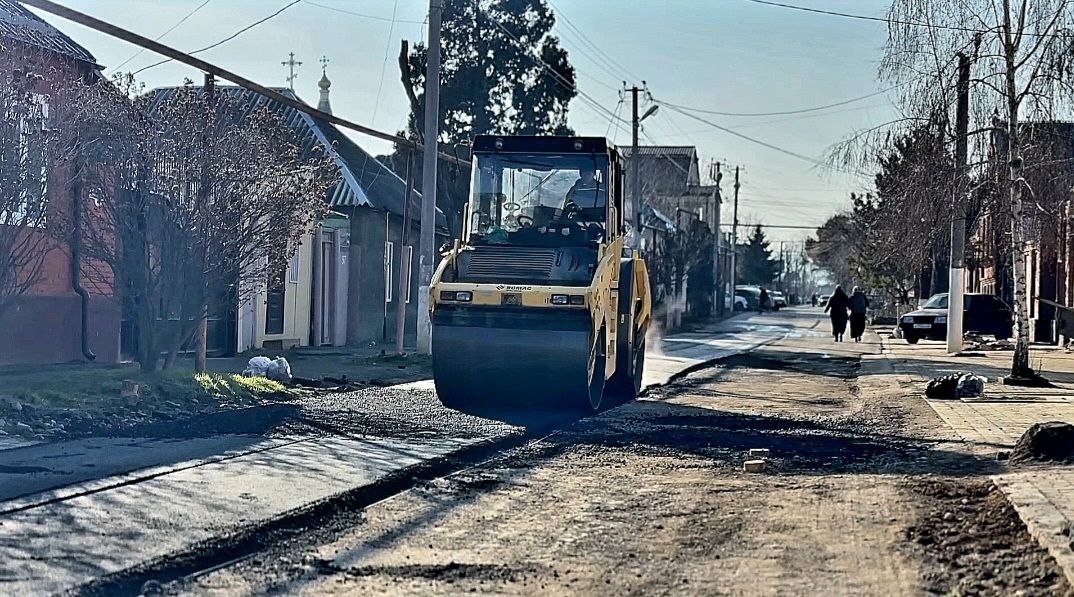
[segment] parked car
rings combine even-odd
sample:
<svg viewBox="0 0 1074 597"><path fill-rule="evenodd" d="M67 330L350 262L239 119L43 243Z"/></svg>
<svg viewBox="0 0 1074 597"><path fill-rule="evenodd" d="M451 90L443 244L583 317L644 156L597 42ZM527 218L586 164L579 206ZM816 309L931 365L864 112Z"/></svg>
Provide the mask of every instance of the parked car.
<svg viewBox="0 0 1074 597"><path fill-rule="evenodd" d="M973 332L984 335L991 335L999 339L1011 338L1013 327L1012 309L999 298L989 294L967 293L964 297L963 332ZM947 333L948 293L932 295L921 309L905 314L900 318L899 326L906 341L911 344L915 344L921 339L944 340Z"/></svg>
<svg viewBox="0 0 1074 597"><path fill-rule="evenodd" d="M827 294L823 294L818 297L818 305L822 306L822 307L826 305L831 295Z"/></svg>
<svg viewBox="0 0 1074 597"><path fill-rule="evenodd" d="M747 304L748 310L758 310L760 301L761 288L757 286L740 285L735 287L735 295L743 297ZM774 309L774 304L771 292L769 291L767 301L764 307L766 309Z"/></svg>
<svg viewBox="0 0 1074 597"><path fill-rule="evenodd" d="M730 295L725 295L725 308L731 309L735 312L739 312L748 310L748 303L745 297L736 293L733 297Z"/></svg>
<svg viewBox="0 0 1074 597"><path fill-rule="evenodd" d="M788 302L785 297L783 293L779 291L770 291L769 294L773 304L773 309L777 311L788 306Z"/></svg>

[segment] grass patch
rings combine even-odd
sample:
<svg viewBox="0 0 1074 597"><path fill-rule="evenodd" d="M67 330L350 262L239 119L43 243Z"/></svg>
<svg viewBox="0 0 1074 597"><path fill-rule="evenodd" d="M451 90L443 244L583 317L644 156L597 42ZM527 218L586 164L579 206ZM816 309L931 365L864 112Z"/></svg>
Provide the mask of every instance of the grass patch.
<svg viewBox="0 0 1074 597"><path fill-rule="evenodd" d="M198 403L226 402L293 395L298 393L277 382L262 378L245 378L240 375L219 373L196 374L180 371L158 372L144 375L136 366L116 366L85 364L70 364L28 369L0 369L0 396L10 396L25 404L51 408L95 408L127 402L121 395L125 379L139 384L138 402L151 404L155 402Z"/></svg>

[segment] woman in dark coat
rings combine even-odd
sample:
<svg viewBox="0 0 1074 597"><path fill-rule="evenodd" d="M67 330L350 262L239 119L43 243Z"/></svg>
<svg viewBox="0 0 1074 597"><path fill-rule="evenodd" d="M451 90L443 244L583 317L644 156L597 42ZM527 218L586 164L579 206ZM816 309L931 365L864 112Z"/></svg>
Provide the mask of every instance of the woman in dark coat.
<svg viewBox="0 0 1074 597"><path fill-rule="evenodd" d="M862 290L858 287L854 287L850 299L850 328L852 337L855 342L860 342L866 326L866 322L869 303L868 298Z"/></svg>
<svg viewBox="0 0 1074 597"><path fill-rule="evenodd" d="M825 312L829 314L832 326L832 333L836 342L841 342L846 329L848 318L848 311L850 307L850 299L841 287L838 285L825 306Z"/></svg>

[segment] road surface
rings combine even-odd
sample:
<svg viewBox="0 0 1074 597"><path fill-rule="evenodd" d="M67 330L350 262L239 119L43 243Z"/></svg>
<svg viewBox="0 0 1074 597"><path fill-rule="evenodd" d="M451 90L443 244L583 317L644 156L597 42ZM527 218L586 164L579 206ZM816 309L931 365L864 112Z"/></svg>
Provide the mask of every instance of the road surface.
<svg viewBox="0 0 1074 597"><path fill-rule="evenodd" d="M571 423L559 415L546 414L498 420L469 416L441 408L429 383L421 382L215 415L186 425L153 427L137 437L93 438L0 451L0 594L50 594L102 579L134 577L130 571L201 551L221 537L255 535L279 521L299 517L342 496L371 495L365 488L382 491L405 486L413 467L435 463L425 474L452 470L452 459L483 457ZM702 331L665 338L648 357L645 382L650 387L661 384L685 370L801 332L786 314L739 316Z"/></svg>

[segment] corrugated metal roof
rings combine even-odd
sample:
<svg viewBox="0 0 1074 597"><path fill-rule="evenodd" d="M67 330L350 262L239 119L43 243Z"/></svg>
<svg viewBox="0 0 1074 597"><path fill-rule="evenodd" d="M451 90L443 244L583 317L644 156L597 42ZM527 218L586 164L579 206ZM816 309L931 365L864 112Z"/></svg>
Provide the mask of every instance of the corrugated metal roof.
<svg viewBox="0 0 1074 597"><path fill-rule="evenodd" d="M328 191L327 200L330 206L338 208L367 206L403 216L405 182L389 168L354 142L334 125L279 103L256 92L233 86L217 86L217 92L238 97L247 114L263 106L280 115L286 125L296 132L305 150L309 151L316 147L325 148L340 168L340 181ZM421 194L415 190L411 197L411 217L416 223L420 217ZM152 91L157 102L174 95L181 87L158 88ZM290 88L274 88L276 92L301 101ZM436 226L446 229L446 218L438 208Z"/></svg>
<svg viewBox="0 0 1074 597"><path fill-rule="evenodd" d="M638 150L638 155L645 157L679 157L692 158L696 153L696 146L661 146L639 145ZM620 147L621 152L628 158L632 154L633 147L628 145Z"/></svg>
<svg viewBox="0 0 1074 597"><path fill-rule="evenodd" d="M34 47L89 64L99 68L93 55L66 35L27 9L21 4L13 0L0 0L0 38L6 38L25 45Z"/></svg>

